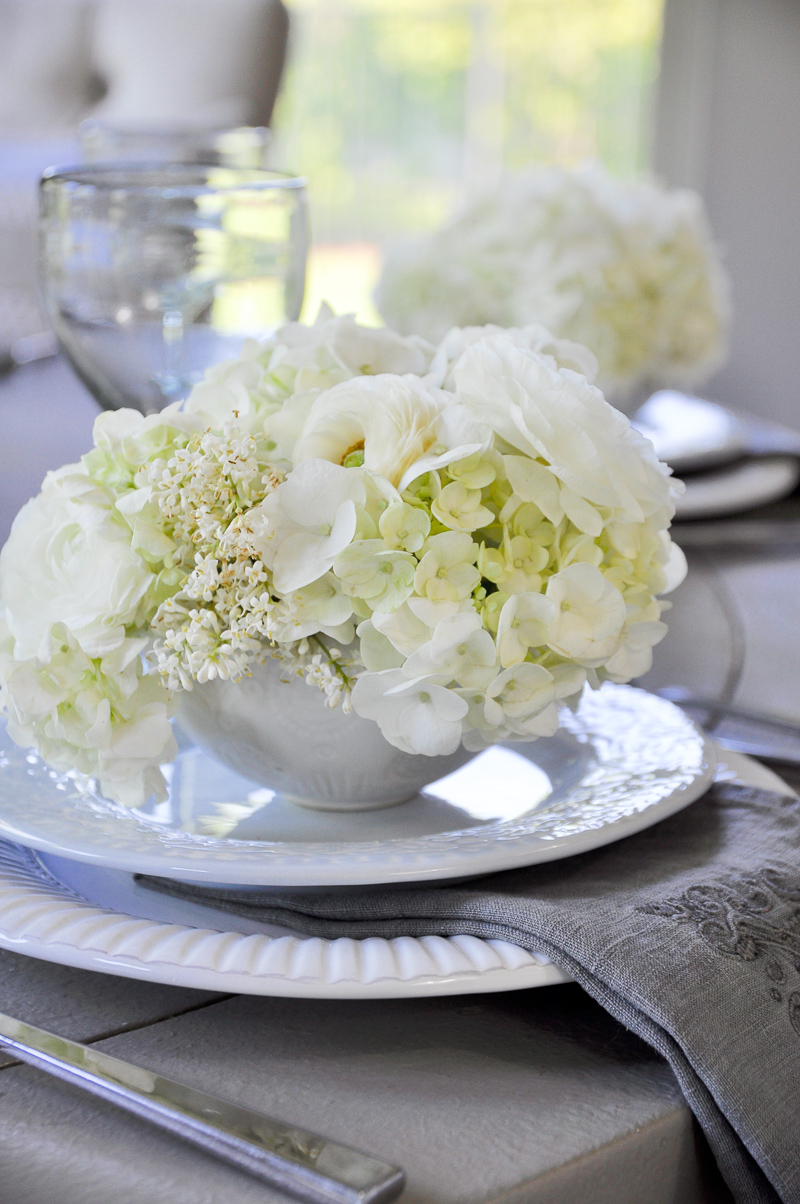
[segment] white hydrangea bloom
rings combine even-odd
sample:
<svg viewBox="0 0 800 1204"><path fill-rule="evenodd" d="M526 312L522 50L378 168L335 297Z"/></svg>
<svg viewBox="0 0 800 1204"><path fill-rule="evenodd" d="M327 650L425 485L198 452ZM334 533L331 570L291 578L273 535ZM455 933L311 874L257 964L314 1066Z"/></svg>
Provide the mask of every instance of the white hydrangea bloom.
<svg viewBox="0 0 800 1204"><path fill-rule="evenodd" d="M510 596L501 609L497 631L497 647L503 668L509 668L524 662L531 648L540 648L548 645L550 632L556 618L556 600L537 592L528 591Z"/></svg>
<svg viewBox="0 0 800 1204"><path fill-rule="evenodd" d="M565 513L583 530L599 535L599 516L581 504L581 500L621 512L620 517L639 522L656 513L666 522L674 511L673 490L668 468L657 460L651 443L631 427L628 419L608 404L599 390L573 370L555 367L542 356L519 348L501 335L474 345L461 357L454 370L458 398L484 423L528 458L529 471L537 474L536 482L532 477L526 493L514 482L524 500L535 501L551 521L558 522ZM551 485L543 486L549 474L559 482L557 501ZM547 461L547 466L535 464L537 457Z"/></svg>
<svg viewBox="0 0 800 1204"><path fill-rule="evenodd" d="M431 537L424 546L424 553L415 574L415 587L418 594L436 601L458 602L468 597L480 581L480 574L474 566L478 551L478 547L466 532L448 532Z"/></svg>
<svg viewBox="0 0 800 1204"><path fill-rule="evenodd" d="M624 600L621 593L597 568L585 563L576 563L552 576L548 581L545 600L553 605L554 616L548 627L547 643L554 651L587 667L598 667L619 651L626 614Z"/></svg>
<svg viewBox="0 0 800 1204"><path fill-rule="evenodd" d="M414 678L443 676L461 686L473 688L486 688L495 677L497 670L497 651L493 638L483 627L478 615L471 610L443 618L437 623L430 640L409 657L403 669L405 675Z"/></svg>
<svg viewBox="0 0 800 1204"><path fill-rule="evenodd" d="M24 747L36 747L47 762L59 771L77 769L98 779L101 791L129 806L141 806L152 793L164 799L167 790L158 765L173 758L178 750L169 720L170 709L168 695L159 679L143 675L140 656L145 640L125 640L110 656L89 657L64 623L57 623L44 635L37 657L21 660L9 654L7 638L5 651L0 650L0 702L8 718L6 727L11 738Z"/></svg>
<svg viewBox="0 0 800 1204"><path fill-rule="evenodd" d="M251 512L249 517L254 531L253 546L273 573L276 588L282 592L290 592L308 585L323 575L333 564L337 556L354 539L357 523L356 506L366 502L366 491L360 475L321 459L308 459L297 467L282 484Z"/></svg>
<svg viewBox="0 0 800 1204"><path fill-rule="evenodd" d="M240 359L213 369L187 405L146 417L129 411L100 415L89 455L46 479L41 495L22 510L0 559L0 596L7 618L0 640L0 699L14 740L36 747L50 764L96 775L103 790L132 806L165 789L157 765L175 752L168 718L176 694L220 679L236 683L269 655L319 690L325 703L376 721L389 742L406 752L430 756L549 735L558 727L558 704L575 706L583 688L645 672L665 628L657 595L678 584L686 564L667 534L676 489L646 443L591 383L593 355L539 327L450 330L439 348L324 314L312 329L293 324L263 343L246 343Z"/></svg>
<svg viewBox="0 0 800 1204"><path fill-rule="evenodd" d="M727 283L698 195L682 190L667 190L653 183L617 181L598 166L575 171L541 167L509 178L492 194L476 200L440 231L402 247L387 261L377 299L387 321L400 330L441 338L451 326L468 327L491 323L511 328L538 321L557 335L591 348L600 363L599 384L616 401L646 387L695 386L707 378L723 359L728 316Z"/></svg>
<svg viewBox="0 0 800 1204"><path fill-rule="evenodd" d="M468 710L467 703L455 692L446 688L429 678L410 680L399 670L389 670L377 673L365 673L358 680L353 690L353 708L360 717L372 719L377 723L388 742L406 752L432 756L448 755L456 751L462 739L462 721Z"/></svg>
<svg viewBox="0 0 800 1204"><path fill-rule="evenodd" d="M537 321L521 327L506 328L491 324L451 328L440 342L425 379L433 385L455 391L454 366L468 349L478 343L490 342L499 335L521 349L545 356L557 367L569 368L583 375L592 383L596 380L598 369L597 358L587 347L567 339L555 338L549 329Z"/></svg>
<svg viewBox="0 0 800 1204"><path fill-rule="evenodd" d="M478 489L470 489L460 481L453 481L444 486L431 505L431 512L443 525L452 529L470 532L491 524L494 520L494 514L482 504L482 491Z"/></svg>
<svg viewBox="0 0 800 1204"><path fill-rule="evenodd" d="M559 725L554 705L555 685L553 675L541 665L524 663L506 669L498 675L486 691L486 710L490 721L498 726L502 723L514 734L533 736L553 734Z"/></svg>
<svg viewBox="0 0 800 1204"><path fill-rule="evenodd" d="M333 570L347 594L365 601L371 609L382 611L393 611L407 599L413 589L416 561L409 553L386 548L384 540L379 538L356 541L339 553L333 564Z"/></svg>
<svg viewBox="0 0 800 1204"><path fill-rule="evenodd" d="M379 519L379 531L385 545L390 548L395 548L414 553L421 549L430 532L431 518L424 510L399 501L385 508Z"/></svg>

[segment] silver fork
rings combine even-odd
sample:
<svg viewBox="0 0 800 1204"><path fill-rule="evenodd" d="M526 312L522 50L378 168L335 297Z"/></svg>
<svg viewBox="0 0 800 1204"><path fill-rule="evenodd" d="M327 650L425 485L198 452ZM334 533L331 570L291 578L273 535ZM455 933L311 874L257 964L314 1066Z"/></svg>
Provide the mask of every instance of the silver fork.
<svg viewBox="0 0 800 1204"><path fill-rule="evenodd" d="M58 1036L0 1013L0 1045L20 1060L83 1089L141 1117L309 1204L387 1204L399 1195L405 1184L404 1171L375 1157L126 1062L79 1043Z"/></svg>

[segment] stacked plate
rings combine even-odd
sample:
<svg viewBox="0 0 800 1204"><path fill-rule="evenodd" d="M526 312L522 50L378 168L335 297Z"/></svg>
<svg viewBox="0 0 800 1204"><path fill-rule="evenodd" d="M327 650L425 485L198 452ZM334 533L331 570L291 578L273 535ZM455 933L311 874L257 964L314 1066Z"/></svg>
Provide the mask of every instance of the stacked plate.
<svg viewBox="0 0 800 1204"><path fill-rule="evenodd" d="M568 857L630 835L681 809L705 791L715 773L715 749L687 717L671 703L630 687L608 685L585 697L576 715L566 713L558 736L532 744L492 748L409 802L386 810L351 814L307 811L231 772L188 745L171 768L170 800L137 812L102 799L92 782L75 774L59 774L3 737L0 755L0 946L61 963L132 977L219 991L314 997L367 998L505 990L566 981L566 975L543 956L500 941L463 937L322 940L228 913L211 900L199 902L148 888L137 875L159 878L180 892L179 883L262 891L266 903L274 890L374 890L406 884L437 883ZM756 773L740 758L746 781L764 785Z"/></svg>
<svg viewBox="0 0 800 1204"><path fill-rule="evenodd" d="M740 417L718 404L677 392L665 390L654 394L635 415L634 425L654 443L659 458L670 464L678 477L684 478L686 489L677 506L676 519L710 519L744 513L784 498L794 491L800 481L800 435L765 420Z"/></svg>

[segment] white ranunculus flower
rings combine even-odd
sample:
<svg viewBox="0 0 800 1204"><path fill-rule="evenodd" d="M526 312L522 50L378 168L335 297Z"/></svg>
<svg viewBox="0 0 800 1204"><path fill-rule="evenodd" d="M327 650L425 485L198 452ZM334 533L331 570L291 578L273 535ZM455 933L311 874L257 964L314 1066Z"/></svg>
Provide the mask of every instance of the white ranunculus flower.
<svg viewBox="0 0 800 1204"><path fill-rule="evenodd" d="M468 703L456 693L430 678L411 680L400 670L390 669L377 673L365 673L358 680L352 692L353 709L360 717L375 720L389 743L405 752L433 756L448 755L454 753L461 743L462 731L461 722L468 710Z"/></svg>
<svg viewBox="0 0 800 1204"><path fill-rule="evenodd" d="M8 626L15 640L15 655L21 659L35 656L46 634L54 623L65 623L88 656L104 656L125 638L125 625L132 622L154 576L140 556L132 550L130 528L113 515L112 498L95 486L79 466L68 466L46 477L41 493L25 505L15 519L9 538L0 555L0 599L6 611Z"/></svg>
<svg viewBox="0 0 800 1204"><path fill-rule="evenodd" d="M352 314L331 318L327 323L319 325L320 336L333 347L338 356L354 375L407 374L422 375L427 369L434 350L432 345L418 336L404 337L387 328L365 327L357 324Z"/></svg>
<svg viewBox="0 0 800 1204"><path fill-rule="evenodd" d="M652 444L632 428L627 418L608 404L598 389L572 370L555 368L544 356L518 348L499 335L495 340L479 343L465 353L456 366L457 395L476 417L526 456L547 460L551 472L572 493L558 496L563 512L577 497L597 506L620 511L637 522L657 513L667 519L674 511L669 469L657 460ZM581 509L572 520L588 521ZM550 517L546 504L542 509Z"/></svg>
<svg viewBox="0 0 800 1204"><path fill-rule="evenodd" d="M364 506L366 494L361 472L334 465L323 459L309 459L298 465L281 485L249 512L248 518L253 534L253 546L272 570L276 588L284 594L298 590L316 580L331 568L336 557L352 540L356 532L357 518L356 506Z"/></svg>
<svg viewBox="0 0 800 1204"><path fill-rule="evenodd" d="M336 387L319 396L312 406L295 450L295 464L310 458L322 458L340 465L350 462L363 465L369 471L382 476L401 491L417 477L479 451L488 444L489 434L451 395L426 384L417 376L381 376L354 379Z"/></svg>
<svg viewBox="0 0 800 1204"><path fill-rule="evenodd" d="M553 606L556 613L548 628L548 646L560 655L590 667L601 664L616 652L620 644L626 613L625 601L617 588L606 579L598 569L588 563L577 563L553 575L547 583L546 598Z"/></svg>

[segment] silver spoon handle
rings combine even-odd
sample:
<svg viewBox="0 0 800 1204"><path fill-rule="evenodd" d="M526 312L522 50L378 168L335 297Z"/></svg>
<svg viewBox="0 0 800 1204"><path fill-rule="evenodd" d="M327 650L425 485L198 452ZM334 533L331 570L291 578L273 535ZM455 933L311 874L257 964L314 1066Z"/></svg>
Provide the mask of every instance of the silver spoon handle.
<svg viewBox="0 0 800 1204"><path fill-rule="evenodd" d="M404 1171L369 1155L123 1061L92 1048L55 1035L0 1013L0 1045L27 1063L121 1107L189 1141L275 1187L313 1204L383 1204L396 1198L405 1184Z"/></svg>
<svg viewBox="0 0 800 1204"><path fill-rule="evenodd" d="M790 719L748 707L708 697L693 694L681 687L669 687L656 688L655 693L681 706L713 712L721 716L731 717L784 732L800 739L800 724Z"/></svg>

